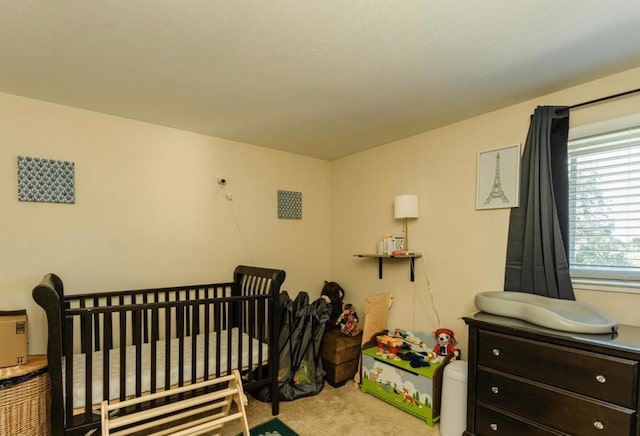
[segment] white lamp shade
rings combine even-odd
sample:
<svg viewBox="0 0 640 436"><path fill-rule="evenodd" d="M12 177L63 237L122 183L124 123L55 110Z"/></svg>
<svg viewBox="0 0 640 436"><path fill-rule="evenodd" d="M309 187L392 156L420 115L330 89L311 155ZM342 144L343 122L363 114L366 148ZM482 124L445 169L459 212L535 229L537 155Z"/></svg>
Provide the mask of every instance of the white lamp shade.
<svg viewBox="0 0 640 436"><path fill-rule="evenodd" d="M405 195L399 195L395 197L394 204L394 215L396 219L405 218L418 218L418 199L417 195L411 194L407 194Z"/></svg>

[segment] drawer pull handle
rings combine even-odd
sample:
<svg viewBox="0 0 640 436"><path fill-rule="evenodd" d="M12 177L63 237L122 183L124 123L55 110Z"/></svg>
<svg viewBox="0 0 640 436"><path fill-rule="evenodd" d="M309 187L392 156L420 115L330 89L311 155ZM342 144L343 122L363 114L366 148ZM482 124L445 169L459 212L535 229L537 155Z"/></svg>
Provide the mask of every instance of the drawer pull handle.
<svg viewBox="0 0 640 436"><path fill-rule="evenodd" d="M596 429L599 430L603 430L604 428L604 427L603 423L599 421L595 421L593 424Z"/></svg>
<svg viewBox="0 0 640 436"><path fill-rule="evenodd" d="M500 350L496 348L492 349L492 354L495 356L499 356L500 354Z"/></svg>
<svg viewBox="0 0 640 436"><path fill-rule="evenodd" d="M598 375L597 374L596 379L599 383L605 383L606 381L606 377L602 375Z"/></svg>
<svg viewBox="0 0 640 436"><path fill-rule="evenodd" d="M493 423L489 425L491 426L490 427L492 431L497 431L498 429L498 424Z"/></svg>
<svg viewBox="0 0 640 436"><path fill-rule="evenodd" d="M499 393L499 388L496 386L495 386L491 387L491 389L492 393L497 394Z"/></svg>

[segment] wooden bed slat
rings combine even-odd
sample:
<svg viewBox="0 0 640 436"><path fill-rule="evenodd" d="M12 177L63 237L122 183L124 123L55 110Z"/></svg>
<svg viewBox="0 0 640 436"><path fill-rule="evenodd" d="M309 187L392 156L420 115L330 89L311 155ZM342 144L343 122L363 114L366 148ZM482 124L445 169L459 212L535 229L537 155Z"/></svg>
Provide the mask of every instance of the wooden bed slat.
<svg viewBox="0 0 640 436"><path fill-rule="evenodd" d="M240 420L244 436L249 436L249 430L244 407L246 401L239 372L235 369L231 375L193 384L168 391L152 394L147 397L140 397L114 404L103 401L101 407L101 427L103 435L124 435L143 431L147 432L160 426L168 427L167 424L177 422L177 425L165 429L166 434L180 434L178 430L185 434L195 433L208 428L221 428L225 423L235 420ZM121 416L111 417L110 412L133 406L138 406L145 402L168 397L177 394L181 397L188 392L192 392L198 390L203 390L209 393L190 397L184 400L142 410L137 407L138 412ZM220 413L207 413L208 416L195 421L191 420L184 422L185 418L219 409ZM207 389L215 385L227 385L222 389L212 392ZM238 412L234 414L228 414L232 403L236 404ZM113 433L111 429L123 428L124 426L124 431Z"/></svg>

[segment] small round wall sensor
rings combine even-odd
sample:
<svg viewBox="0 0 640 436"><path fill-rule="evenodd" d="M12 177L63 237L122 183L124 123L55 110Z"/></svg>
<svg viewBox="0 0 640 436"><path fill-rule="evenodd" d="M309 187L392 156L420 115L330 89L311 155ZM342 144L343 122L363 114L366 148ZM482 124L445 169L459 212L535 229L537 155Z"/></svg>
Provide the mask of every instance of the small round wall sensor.
<svg viewBox="0 0 640 436"><path fill-rule="evenodd" d="M226 185L227 183L227 178L223 177L218 177L217 179L217 183L221 185Z"/></svg>

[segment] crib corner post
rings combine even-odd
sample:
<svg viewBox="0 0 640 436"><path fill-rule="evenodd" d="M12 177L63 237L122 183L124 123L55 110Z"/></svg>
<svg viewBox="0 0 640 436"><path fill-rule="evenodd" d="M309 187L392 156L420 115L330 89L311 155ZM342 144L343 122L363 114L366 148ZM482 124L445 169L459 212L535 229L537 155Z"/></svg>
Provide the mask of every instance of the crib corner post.
<svg viewBox="0 0 640 436"><path fill-rule="evenodd" d="M279 302L277 297L272 294L269 300L269 308L271 323L271 330L269 333L269 355L269 367L272 385L271 389L272 405L272 415L276 417L279 413L279 349L279 332L280 328L279 323Z"/></svg>
<svg viewBox="0 0 640 436"><path fill-rule="evenodd" d="M32 298L44 309L47 319L48 334L47 345L47 362L51 384L51 404L50 417L52 434L56 436L64 434L64 407L62 377L62 346L63 328L62 324L63 312L63 289L62 282L59 277L53 274L48 274L43 279L32 291Z"/></svg>
<svg viewBox="0 0 640 436"><path fill-rule="evenodd" d="M279 413L279 370L280 354L279 356L280 316L279 297L281 284L284 280L284 272L282 271L272 277L273 286L273 290L270 294L268 303L269 305L270 326L269 339L270 346L269 347L269 367L272 385L271 389L272 405L272 415L276 417Z"/></svg>

